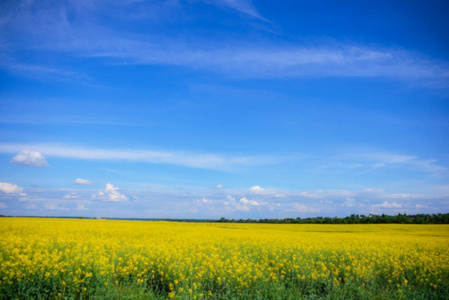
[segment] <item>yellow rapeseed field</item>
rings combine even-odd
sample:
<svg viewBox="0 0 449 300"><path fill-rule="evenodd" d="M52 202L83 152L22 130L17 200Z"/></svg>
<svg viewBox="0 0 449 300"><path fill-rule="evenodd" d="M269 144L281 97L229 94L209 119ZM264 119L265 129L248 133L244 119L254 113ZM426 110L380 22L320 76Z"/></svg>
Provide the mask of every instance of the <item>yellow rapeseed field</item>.
<svg viewBox="0 0 449 300"><path fill-rule="evenodd" d="M77 299L88 298L233 299L290 299L313 298L349 299L416 299L420 298L449 299L449 225L341 225L190 223L97 220L18 218L0 218L0 295L2 299L19 298L62 298Z"/></svg>

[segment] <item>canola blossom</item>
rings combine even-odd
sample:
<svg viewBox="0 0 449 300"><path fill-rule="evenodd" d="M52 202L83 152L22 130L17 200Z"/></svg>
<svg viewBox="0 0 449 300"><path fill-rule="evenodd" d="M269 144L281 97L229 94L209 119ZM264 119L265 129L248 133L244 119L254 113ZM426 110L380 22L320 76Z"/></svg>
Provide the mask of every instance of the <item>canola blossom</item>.
<svg viewBox="0 0 449 300"><path fill-rule="evenodd" d="M371 225L345 225L190 223L63 219L13 218L0 218L0 299L27 298L76 299L88 298L179 299L297 299L320 298L343 299L449 299L449 225L403 225L393 224Z"/></svg>

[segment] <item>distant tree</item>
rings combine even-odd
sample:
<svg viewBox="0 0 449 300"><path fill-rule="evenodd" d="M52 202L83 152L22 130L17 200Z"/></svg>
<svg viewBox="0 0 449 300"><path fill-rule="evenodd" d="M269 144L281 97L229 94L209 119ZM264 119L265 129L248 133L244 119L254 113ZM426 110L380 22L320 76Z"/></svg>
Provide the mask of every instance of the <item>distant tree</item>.
<svg viewBox="0 0 449 300"><path fill-rule="evenodd" d="M295 218L277 219L261 219L257 220L253 219L248 219L230 220L223 217L215 222L249 223L270 223L275 224L279 223L310 224L360 224L358 223L367 224L391 223L412 224L449 224L449 213L444 214L438 213L440 214L422 214L414 215L400 214L393 216L383 214L381 215L376 215L370 214L367 216L353 214L344 218L334 217L335 218L325 217L306 218L302 219L299 217ZM169 220L172 221L192 221L190 220Z"/></svg>

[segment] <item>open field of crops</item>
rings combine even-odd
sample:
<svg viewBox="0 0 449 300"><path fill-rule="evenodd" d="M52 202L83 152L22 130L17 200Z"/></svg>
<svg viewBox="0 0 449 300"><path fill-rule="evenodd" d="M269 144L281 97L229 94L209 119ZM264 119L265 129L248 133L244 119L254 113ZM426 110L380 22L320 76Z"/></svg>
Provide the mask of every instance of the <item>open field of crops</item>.
<svg viewBox="0 0 449 300"><path fill-rule="evenodd" d="M313 298L349 299L449 299L449 225L298 225L148 222L62 219L0 218L0 294L2 299L45 298L171 299L290 299Z"/></svg>

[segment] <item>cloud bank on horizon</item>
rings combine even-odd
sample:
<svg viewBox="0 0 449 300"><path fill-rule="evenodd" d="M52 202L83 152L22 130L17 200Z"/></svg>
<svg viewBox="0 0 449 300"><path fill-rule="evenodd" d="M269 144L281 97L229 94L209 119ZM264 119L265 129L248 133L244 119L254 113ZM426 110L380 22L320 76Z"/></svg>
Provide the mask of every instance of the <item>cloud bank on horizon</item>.
<svg viewBox="0 0 449 300"><path fill-rule="evenodd" d="M124 190L110 183L106 183L104 187L98 190L83 190L55 189L51 190L33 189L26 190L29 195L22 193L21 201L13 201L15 193L21 192L23 188L15 186L15 190L20 191L7 192L11 184L0 182L0 201L12 212L22 211L23 215L46 216L50 210L56 215L78 216L101 217L125 217L124 212L135 218L161 218L167 214L172 218L213 218L217 219L221 217L234 218L246 218L250 215L254 218L312 217L317 215L334 216L336 209L346 215L353 214L390 214L405 213L409 214L432 213L442 208L448 209L449 195L403 194L394 194L381 189L347 190L321 190L297 192L271 189L262 193L255 193L252 188L244 190L233 190L227 189L192 192L179 190L149 191ZM162 197L164 201L153 201Z"/></svg>
<svg viewBox="0 0 449 300"><path fill-rule="evenodd" d="M135 1L11 1L3 4L0 14L0 171L0 214L180 218L252 218L310 216L342 216L354 213L430 213L449 212L448 131L449 46L445 30L449 23L444 13L445 1L434 0L410 5L403 1L380 1L375 4L352 1L344 6L326 1L281 3L243 0Z"/></svg>

